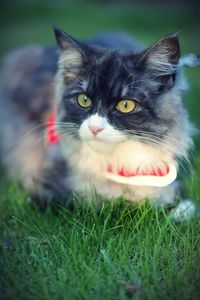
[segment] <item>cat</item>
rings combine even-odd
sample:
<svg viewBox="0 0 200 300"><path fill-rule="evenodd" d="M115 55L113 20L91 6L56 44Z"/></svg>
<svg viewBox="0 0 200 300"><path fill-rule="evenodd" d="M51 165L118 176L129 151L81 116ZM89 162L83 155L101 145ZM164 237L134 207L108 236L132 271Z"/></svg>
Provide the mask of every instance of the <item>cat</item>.
<svg viewBox="0 0 200 300"><path fill-rule="evenodd" d="M126 35L115 33L106 33L88 41L77 41L59 28L55 28L57 47L44 47L33 45L16 50L7 56L4 62L1 74L0 93L0 115L1 163L8 177L18 177L23 185L40 205L49 198L68 205L74 193L91 200L94 191L106 199L114 199L123 194L127 200L137 203L147 198L152 202L157 198L160 204L171 205L175 204L176 182L165 186L137 185L127 184L113 179L112 176L128 178L130 174L163 176L163 172L167 173L166 169L172 163L177 170L181 159L187 160L188 152L192 146L192 135L193 129L183 102L183 98L187 85L182 69L178 36L174 34L165 36L147 48ZM56 118L55 129L59 137L59 142L48 145L44 142L44 131L52 111Z"/></svg>

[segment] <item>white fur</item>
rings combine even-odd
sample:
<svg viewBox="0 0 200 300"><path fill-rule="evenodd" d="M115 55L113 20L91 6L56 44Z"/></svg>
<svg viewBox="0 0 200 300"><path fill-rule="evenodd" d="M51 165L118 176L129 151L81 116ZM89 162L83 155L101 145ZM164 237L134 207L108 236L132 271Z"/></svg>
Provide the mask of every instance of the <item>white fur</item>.
<svg viewBox="0 0 200 300"><path fill-rule="evenodd" d="M182 66L193 67L200 65L200 58L195 54L191 53L189 54L188 54L180 58L179 62L179 66L182 67Z"/></svg>
<svg viewBox="0 0 200 300"><path fill-rule="evenodd" d="M82 62L82 57L80 52L78 51L76 51L68 49L61 53L58 63L59 67L63 68L63 66L68 68L71 66L69 65L76 66L80 66L80 65Z"/></svg>
<svg viewBox="0 0 200 300"><path fill-rule="evenodd" d="M197 209L194 203L190 199L186 199L179 203L179 205L173 209L170 213L171 218L175 221L188 221L193 218L196 214L197 213Z"/></svg>
<svg viewBox="0 0 200 300"><path fill-rule="evenodd" d="M132 201L142 200L145 197L159 197L162 190L161 188L138 186L137 187L129 186L113 182L105 177L105 172L110 165L112 166L113 170L117 172L122 166L128 171L136 171L140 174L143 170L150 171L155 167L164 168L166 162L168 163L172 162L172 159L168 153L137 141L127 139L125 135L111 126L106 119L97 115L94 115L84 121L80 129L80 133L81 141L75 144L70 141L70 137L61 141L63 153L72 169L72 174L67 183L74 191L83 194L91 194L94 187L99 194L106 197L116 197L125 193L126 198ZM90 132L89 125L100 126L104 128L102 131L95 136Z"/></svg>
<svg viewBox="0 0 200 300"><path fill-rule="evenodd" d="M85 120L82 124L79 131L80 137L84 140L91 141L91 145L94 144L94 141L100 142L99 141L106 143L105 142L111 143L111 144L120 142L126 140L126 138L124 134L115 129L114 128L114 127L110 125L105 117L101 117L100 115L96 113ZM97 134L97 136L94 136L91 131L89 127L97 127L103 129L102 131Z"/></svg>
<svg viewBox="0 0 200 300"><path fill-rule="evenodd" d="M82 58L81 54L77 51L70 50L68 49L61 53L61 54L58 61L58 65L59 69L58 74L61 70L62 71L61 74L65 74L66 77L72 80L76 78L77 75L76 72L72 71L70 71L70 67L78 67L80 66L82 62ZM59 74L58 77L60 77L61 78ZM66 67L66 71L65 69Z"/></svg>
<svg viewBox="0 0 200 300"><path fill-rule="evenodd" d="M80 84L83 90L83 91L87 91L89 82L86 80L81 80Z"/></svg>
<svg viewBox="0 0 200 300"><path fill-rule="evenodd" d="M153 55L152 56L148 61L148 64L147 64L150 69L155 70L161 75L161 74L164 75L172 74L175 71L176 67L176 66L168 62L167 55L162 53L157 53Z"/></svg>

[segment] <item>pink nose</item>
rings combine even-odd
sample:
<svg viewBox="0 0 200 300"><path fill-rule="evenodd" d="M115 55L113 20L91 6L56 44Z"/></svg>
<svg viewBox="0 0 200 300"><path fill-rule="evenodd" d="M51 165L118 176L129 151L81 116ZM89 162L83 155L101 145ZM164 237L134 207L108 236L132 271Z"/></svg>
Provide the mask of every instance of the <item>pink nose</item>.
<svg viewBox="0 0 200 300"><path fill-rule="evenodd" d="M103 128L97 127L95 127L89 126L89 128L93 135L96 135L103 130Z"/></svg>

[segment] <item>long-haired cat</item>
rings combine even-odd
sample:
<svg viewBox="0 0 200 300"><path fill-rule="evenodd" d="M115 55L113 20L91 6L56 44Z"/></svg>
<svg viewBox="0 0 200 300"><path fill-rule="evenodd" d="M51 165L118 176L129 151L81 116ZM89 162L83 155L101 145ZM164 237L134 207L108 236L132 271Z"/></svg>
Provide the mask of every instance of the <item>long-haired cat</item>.
<svg viewBox="0 0 200 300"><path fill-rule="evenodd" d="M71 198L72 193L83 195L89 199L93 190L104 197L113 199L123 194L126 199L135 202L147 198L151 201L157 199L162 203L173 203L175 195L174 183L167 186L152 186L148 183L141 185L127 184L111 178L125 178L137 176L165 176L171 163L177 170L179 161L186 158L192 144L191 135L192 130L183 102L183 95L186 85L181 70L179 41L177 35L167 35L148 48L144 48L132 39L121 34L107 33L87 42L77 41L56 27L55 32L59 52L53 47L28 46L13 52L6 57L1 74L0 93L0 118L1 162L9 177L18 177L32 196L41 199L51 198L67 203ZM60 141L49 145L45 143L45 127L48 122L50 113L55 115L55 128Z"/></svg>

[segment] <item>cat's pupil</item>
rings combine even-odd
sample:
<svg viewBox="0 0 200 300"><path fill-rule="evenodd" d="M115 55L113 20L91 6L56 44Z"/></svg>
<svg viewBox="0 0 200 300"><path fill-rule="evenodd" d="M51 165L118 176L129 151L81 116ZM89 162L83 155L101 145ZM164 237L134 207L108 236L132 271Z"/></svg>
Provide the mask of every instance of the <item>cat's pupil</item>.
<svg viewBox="0 0 200 300"><path fill-rule="evenodd" d="M127 110L128 106L128 102L126 101L124 101L124 106Z"/></svg>
<svg viewBox="0 0 200 300"><path fill-rule="evenodd" d="M86 104L88 100L87 96L84 96L84 101Z"/></svg>

